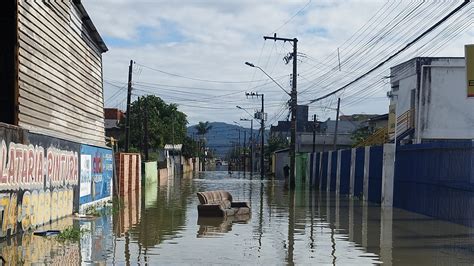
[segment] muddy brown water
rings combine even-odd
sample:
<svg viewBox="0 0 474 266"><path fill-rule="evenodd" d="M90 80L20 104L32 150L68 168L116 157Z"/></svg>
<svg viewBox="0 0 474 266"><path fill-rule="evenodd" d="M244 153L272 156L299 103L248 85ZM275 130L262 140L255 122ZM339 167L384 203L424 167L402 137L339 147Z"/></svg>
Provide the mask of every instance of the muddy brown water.
<svg viewBox="0 0 474 266"><path fill-rule="evenodd" d="M242 173L206 172L191 176L162 180L156 184L144 186L142 191L124 199L125 208L118 213L110 213L96 219L79 221L68 218L49 225L44 228L59 229L73 225L84 230L84 234L78 243L61 243L52 238L39 237L26 233L0 243L0 253L8 265L27 264L61 265L72 264L110 264L125 265L148 264L152 265L173 264L222 264L253 265L258 264L275 265L298 264L327 265L365 265L382 263L388 265L447 265L472 264L474 260L474 229L397 209L384 209L374 205L366 204L359 200L300 188L293 193L285 190L282 181L262 180L257 176L251 177ZM198 219L196 192L220 189L229 191L236 200L249 201L252 207L251 216L222 219Z"/></svg>

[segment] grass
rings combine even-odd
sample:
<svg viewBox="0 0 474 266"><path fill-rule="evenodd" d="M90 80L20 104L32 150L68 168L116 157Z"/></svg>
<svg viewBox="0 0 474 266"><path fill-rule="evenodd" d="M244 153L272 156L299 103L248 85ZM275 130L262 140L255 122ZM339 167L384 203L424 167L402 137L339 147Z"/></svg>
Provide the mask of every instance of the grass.
<svg viewBox="0 0 474 266"><path fill-rule="evenodd" d="M89 231L85 229L83 229L81 230L73 227L69 227L61 231L61 233L57 235L57 239L61 241L79 241L82 235L83 234Z"/></svg>

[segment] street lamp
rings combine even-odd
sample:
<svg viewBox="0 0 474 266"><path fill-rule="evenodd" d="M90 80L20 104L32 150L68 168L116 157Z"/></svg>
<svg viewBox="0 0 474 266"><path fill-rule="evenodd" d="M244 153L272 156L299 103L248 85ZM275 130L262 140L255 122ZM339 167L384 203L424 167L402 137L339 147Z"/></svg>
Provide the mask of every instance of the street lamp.
<svg viewBox="0 0 474 266"><path fill-rule="evenodd" d="M296 140L295 142L296 136L296 65L294 61L293 71L293 89L291 94L283 88L279 83L268 74L260 67L253 64L249 62L245 62L246 65L254 68L258 68L261 71L277 85L281 89L289 96L291 100L292 122L290 154L290 164L291 168L290 177L290 184L291 188L294 188L295 166L295 150ZM262 169L263 169L264 159L263 160L264 130L264 122L263 99L263 93L262 95L262 139L262 152L261 159ZM294 60L296 59L296 39L295 38L294 53ZM263 170L262 171L262 178L263 176Z"/></svg>
<svg viewBox="0 0 474 266"><path fill-rule="evenodd" d="M281 89L288 95L291 96L291 94L284 89L281 85L268 74L260 67L253 64L249 62L245 62L246 65L254 68L258 68L260 70L269 78Z"/></svg>
<svg viewBox="0 0 474 266"><path fill-rule="evenodd" d="M242 107L237 105L236 108L237 108L244 111L248 114L250 114L248 115L253 118L255 117L244 108L242 108Z"/></svg>

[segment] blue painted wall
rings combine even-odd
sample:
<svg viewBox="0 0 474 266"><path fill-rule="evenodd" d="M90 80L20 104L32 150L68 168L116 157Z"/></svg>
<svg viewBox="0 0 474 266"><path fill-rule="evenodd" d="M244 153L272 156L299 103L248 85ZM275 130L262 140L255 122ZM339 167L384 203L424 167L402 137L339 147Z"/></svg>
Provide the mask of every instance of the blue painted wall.
<svg viewBox="0 0 474 266"><path fill-rule="evenodd" d="M350 177L351 157L351 150L344 150L342 151L341 152L341 158L340 179L340 193L343 194L349 194L350 182Z"/></svg>
<svg viewBox="0 0 474 266"><path fill-rule="evenodd" d="M336 190L337 166L338 161L337 158L337 151L333 151L331 155L332 159L331 160L331 170L330 187L330 191L334 191Z"/></svg>
<svg viewBox="0 0 474 266"><path fill-rule="evenodd" d="M381 203L382 179L383 157L383 146L374 146L370 148L370 154L369 175L369 179L368 200L377 203Z"/></svg>
<svg viewBox="0 0 474 266"><path fill-rule="evenodd" d="M316 153L315 156L316 156L315 167L315 169L314 184L317 188L319 185L319 180L320 164L319 166L320 158L320 153Z"/></svg>
<svg viewBox="0 0 474 266"><path fill-rule="evenodd" d="M326 189L327 177L328 155L328 153L326 152L324 153L323 154L322 159L321 176L320 175L321 181L321 189L324 190Z"/></svg>
<svg viewBox="0 0 474 266"><path fill-rule="evenodd" d="M81 145L81 153L80 160L81 164L80 179L80 194L79 203L80 205L106 198L112 195L111 186L113 171L113 163L112 150L110 149L86 145Z"/></svg>
<svg viewBox="0 0 474 266"><path fill-rule="evenodd" d="M355 168L354 185L354 195L360 197L362 196L363 192L363 185L364 171L365 149L366 148L362 147L356 149L356 158L355 162L356 162Z"/></svg>
<svg viewBox="0 0 474 266"><path fill-rule="evenodd" d="M474 147L471 141L463 142L442 142L402 146L397 148L396 166L394 184L394 206L400 208L438 218L474 227L474 206L471 202L474 198L474 185L471 181L474 177Z"/></svg>

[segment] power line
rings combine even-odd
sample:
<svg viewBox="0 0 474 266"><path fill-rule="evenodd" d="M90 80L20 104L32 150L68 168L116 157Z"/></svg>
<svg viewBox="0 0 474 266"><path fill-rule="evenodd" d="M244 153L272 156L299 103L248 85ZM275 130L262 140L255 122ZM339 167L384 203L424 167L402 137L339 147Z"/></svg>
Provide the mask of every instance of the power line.
<svg viewBox="0 0 474 266"><path fill-rule="evenodd" d="M155 68L143 65L143 64L136 63L136 65L138 65L144 68L161 73L172 76L181 78L186 79L203 82L214 83L231 84L235 84L250 83L258 81L268 81L268 79L257 80L243 81L235 81L215 80L197 78L185 76L182 75L169 72Z"/></svg>
<svg viewBox="0 0 474 266"><path fill-rule="evenodd" d="M311 4L312 0L310 0L300 9L291 17L280 26L271 33L275 33L279 30L285 26L290 22L298 15L303 11Z"/></svg>
<svg viewBox="0 0 474 266"><path fill-rule="evenodd" d="M445 21L455 14L465 6L471 2L469 0L465 0L464 2L435 24L425 31L420 35L395 53L390 56L386 59L362 75L351 82L332 92L316 99L310 100L310 104L320 100L328 97L338 92L343 90L353 84L365 77L391 60L410 47L429 33L435 29Z"/></svg>

